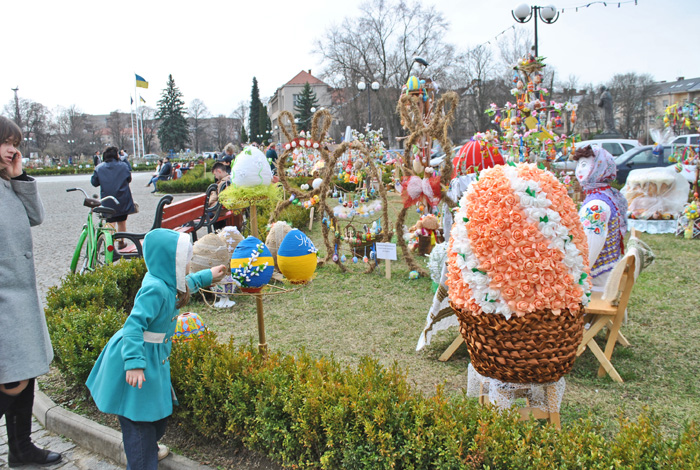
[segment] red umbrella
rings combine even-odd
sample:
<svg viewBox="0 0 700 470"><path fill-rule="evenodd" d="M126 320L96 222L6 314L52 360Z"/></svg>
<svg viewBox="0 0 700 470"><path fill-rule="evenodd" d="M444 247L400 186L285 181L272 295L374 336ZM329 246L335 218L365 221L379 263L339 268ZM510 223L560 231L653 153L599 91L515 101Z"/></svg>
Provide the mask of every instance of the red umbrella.
<svg viewBox="0 0 700 470"><path fill-rule="evenodd" d="M453 159L453 172L452 179L458 175L462 175L474 172L474 167L480 171L484 169L499 165L506 164L503 158L495 146L478 141L472 140L463 145L456 154Z"/></svg>

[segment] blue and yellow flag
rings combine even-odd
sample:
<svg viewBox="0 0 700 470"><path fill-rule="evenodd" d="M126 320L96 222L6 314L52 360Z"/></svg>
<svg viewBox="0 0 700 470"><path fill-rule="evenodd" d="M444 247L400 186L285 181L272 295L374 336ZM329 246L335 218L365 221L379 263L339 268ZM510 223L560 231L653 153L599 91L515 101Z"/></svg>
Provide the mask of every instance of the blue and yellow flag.
<svg viewBox="0 0 700 470"><path fill-rule="evenodd" d="M136 82L136 86L139 87L148 89L148 82L142 77L137 74L135 74Z"/></svg>
<svg viewBox="0 0 700 470"><path fill-rule="evenodd" d="M139 94L139 98L141 102L145 104L146 102L145 98L144 100Z"/></svg>

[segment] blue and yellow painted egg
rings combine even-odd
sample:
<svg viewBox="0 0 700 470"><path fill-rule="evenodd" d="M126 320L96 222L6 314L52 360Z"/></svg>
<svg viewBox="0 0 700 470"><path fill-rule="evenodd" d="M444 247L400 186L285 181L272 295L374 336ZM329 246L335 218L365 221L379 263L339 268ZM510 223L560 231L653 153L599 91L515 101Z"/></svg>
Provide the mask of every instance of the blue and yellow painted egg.
<svg viewBox="0 0 700 470"><path fill-rule="evenodd" d="M415 76L410 76L407 81L406 85L407 91L412 92L418 91L421 87L421 84L419 79Z"/></svg>
<svg viewBox="0 0 700 470"><path fill-rule="evenodd" d="M204 334L204 332L207 328L199 315L191 312L188 312L178 315L175 332L172 338L172 342L185 341L189 341L195 338L201 338Z"/></svg>
<svg viewBox="0 0 700 470"><path fill-rule="evenodd" d="M231 277L241 283L241 290L245 292L259 292L270 280L272 276L274 268L274 262L270 251L266 245L261 241L253 236L249 236L237 245L232 255L231 262Z"/></svg>
<svg viewBox="0 0 700 470"><path fill-rule="evenodd" d="M277 254L277 261L281 273L292 283L301 284L309 282L312 278L317 265L317 250L309 237L301 231L297 229L292 229L285 237L280 245Z"/></svg>

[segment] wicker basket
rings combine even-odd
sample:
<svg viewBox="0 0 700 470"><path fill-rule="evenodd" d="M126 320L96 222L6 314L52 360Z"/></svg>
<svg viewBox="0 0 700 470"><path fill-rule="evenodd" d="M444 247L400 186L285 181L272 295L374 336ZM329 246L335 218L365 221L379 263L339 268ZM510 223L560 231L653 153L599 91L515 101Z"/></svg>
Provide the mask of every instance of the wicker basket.
<svg viewBox="0 0 700 470"><path fill-rule="evenodd" d="M356 230L352 224L348 224L345 228L345 235L349 240L348 244L352 249L353 256L356 256L361 258L365 256L369 256L372 247L376 240L372 239L364 241L361 240L361 235L358 235L359 232Z"/></svg>
<svg viewBox="0 0 700 470"><path fill-rule="evenodd" d="M475 315L457 308L451 304L459 319L461 333L467 344L473 366L482 375L509 383L544 383L557 381L572 368L578 347L582 339L584 321L581 312L573 316L566 309L558 316L553 314L548 310L528 314L522 317L511 316L510 320L499 314L487 314Z"/></svg>

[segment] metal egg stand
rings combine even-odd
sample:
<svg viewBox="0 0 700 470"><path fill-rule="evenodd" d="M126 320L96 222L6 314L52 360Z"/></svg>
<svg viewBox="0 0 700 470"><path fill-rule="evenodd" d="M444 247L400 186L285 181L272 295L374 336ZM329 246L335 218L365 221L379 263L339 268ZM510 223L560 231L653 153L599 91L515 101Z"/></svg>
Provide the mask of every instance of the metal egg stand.
<svg viewBox="0 0 700 470"><path fill-rule="evenodd" d="M284 294L296 291L306 287L310 284L310 281L303 284L297 284L292 288L281 287L269 284L262 287L260 291L256 292L244 292L224 294L228 296L254 296L256 301L258 335L259 339L258 348L260 354L267 357L268 346L266 339L263 302L263 296L270 296ZM259 239L259 235L257 217L257 204L249 204L250 216L251 232L253 236ZM221 295L222 293L203 288L199 289L204 301L210 307L214 306L206 299L205 294ZM273 291L263 292L266 288L274 289Z"/></svg>

